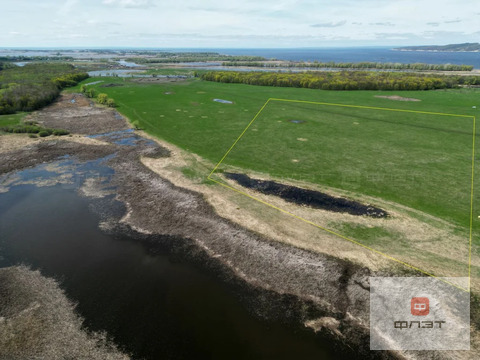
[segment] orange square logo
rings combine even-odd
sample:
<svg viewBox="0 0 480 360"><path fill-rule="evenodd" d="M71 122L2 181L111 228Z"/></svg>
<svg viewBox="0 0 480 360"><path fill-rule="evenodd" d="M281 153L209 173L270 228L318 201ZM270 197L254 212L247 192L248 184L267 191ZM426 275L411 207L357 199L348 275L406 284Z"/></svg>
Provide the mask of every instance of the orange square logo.
<svg viewBox="0 0 480 360"><path fill-rule="evenodd" d="M429 314L429 299L425 297L415 297L411 299L411 314L415 316L425 316Z"/></svg>

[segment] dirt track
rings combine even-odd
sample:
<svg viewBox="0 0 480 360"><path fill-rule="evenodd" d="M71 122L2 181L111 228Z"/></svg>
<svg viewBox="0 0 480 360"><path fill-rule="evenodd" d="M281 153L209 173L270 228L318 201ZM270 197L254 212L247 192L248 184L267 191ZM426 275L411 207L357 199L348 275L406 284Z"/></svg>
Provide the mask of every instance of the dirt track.
<svg viewBox="0 0 480 360"><path fill-rule="evenodd" d="M144 138L136 138L136 146L119 145L117 136L99 136L94 139L73 137L30 140L13 150L3 149L0 175L11 171L49 161L66 154L72 155L82 160L104 157L110 154L118 154L106 163L116 171L111 182L117 187L118 199L126 204L128 211L121 221L139 232L151 234L166 234L191 239L196 246L197 252L207 255L216 265L224 268L251 286L264 292L265 300L272 294L288 299L292 297L299 300L289 303L294 309L298 321L307 323L318 330L322 328L338 341L358 349L358 353L373 358L403 358L400 354L369 351L368 329L369 317L369 278L372 274L370 270L333 257L303 250L267 239L217 215L201 194L175 186L145 166L140 159L169 157L169 151L156 143ZM93 135L116 131L123 132L129 128L125 120L111 109L95 107L81 95L65 95L55 104L32 116L46 126L64 128L74 133ZM430 359L449 359L448 355L410 352L408 358ZM270 310L268 301L258 302L258 314L266 314ZM301 308L313 307L322 315L314 318ZM288 308L280 311L288 312Z"/></svg>

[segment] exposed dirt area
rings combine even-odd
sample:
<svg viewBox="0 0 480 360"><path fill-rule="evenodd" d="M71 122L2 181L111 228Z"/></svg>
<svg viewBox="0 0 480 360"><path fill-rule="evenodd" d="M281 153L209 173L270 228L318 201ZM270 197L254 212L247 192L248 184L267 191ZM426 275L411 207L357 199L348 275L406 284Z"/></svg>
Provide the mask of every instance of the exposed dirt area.
<svg viewBox="0 0 480 360"><path fill-rule="evenodd" d="M72 133L88 135L95 134L112 132L129 128L124 118L113 109L95 106L91 101L80 94L63 94L54 104L40 111L33 113L28 120L33 120L37 121L44 126L50 128L59 128L67 130Z"/></svg>
<svg viewBox="0 0 480 360"><path fill-rule="evenodd" d="M385 96L377 95L374 97L378 98L387 99L397 101L406 101L417 102L421 101L420 99L412 98L408 98L396 95L389 96Z"/></svg>
<svg viewBox="0 0 480 360"><path fill-rule="evenodd" d="M299 310L298 320L317 330L325 331L340 342L358 349L358 353L370 358L449 359L449 354L409 352L405 353L370 352L368 335L369 313L369 277L373 275L386 275L390 262L378 255L310 226L299 226L295 219L219 186L203 184L204 175L213 167L198 157L158 141L152 141L142 132L125 132L128 128L126 121L113 110L94 106L79 94L63 95L57 103L31 116L48 126L62 128L78 133L73 136L38 141L19 139L17 148L2 147L0 174L49 161L67 154L83 159L92 159L117 154L105 163L116 171L110 182L116 186L117 198L126 204L128 211L121 221L133 229L148 234L164 234L190 239L197 250L216 263L232 272L239 279L261 291L274 293L285 299L297 299L298 310L307 303L319 310L317 319ZM367 220L347 214L335 214L319 210L312 215L307 214L311 209L297 206L300 216L313 217L315 221L327 223L339 220L339 216L363 224ZM99 136L94 139L81 137L78 134L102 134L114 131L119 132L136 144L119 142L118 135ZM193 164L202 172L197 180L187 179L180 170ZM272 195L261 195L280 206L287 204L283 199L271 199ZM95 194L95 182L85 184L88 194ZM258 303L260 313L269 311L269 303ZM459 358L477 358L472 353L454 353ZM386 219L368 219L385 225ZM391 226L402 226L401 220L394 220ZM413 220L407 220L403 226L408 227ZM283 309L279 312L288 313L291 309ZM430 234L427 230L424 235L429 239Z"/></svg>
<svg viewBox="0 0 480 360"><path fill-rule="evenodd" d="M54 160L62 156L68 155L75 156L81 160L91 160L111 154L111 146L107 145L97 144L89 146L81 142L73 141L67 137L38 141L35 139L29 139L26 135L24 139L28 139L27 145L14 151L6 151L1 153L2 160L0 163L0 175L13 171L19 170ZM3 140L9 136L0 138Z"/></svg>
<svg viewBox="0 0 480 360"><path fill-rule="evenodd" d="M103 84L98 87L104 88L119 87L125 86L123 85L125 84L111 83L106 83L108 84Z"/></svg>

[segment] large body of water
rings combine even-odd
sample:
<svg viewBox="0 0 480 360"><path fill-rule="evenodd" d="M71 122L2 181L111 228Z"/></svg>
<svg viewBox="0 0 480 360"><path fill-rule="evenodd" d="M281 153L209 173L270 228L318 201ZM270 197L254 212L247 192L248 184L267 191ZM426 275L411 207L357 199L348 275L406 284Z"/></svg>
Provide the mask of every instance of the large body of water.
<svg viewBox="0 0 480 360"><path fill-rule="evenodd" d="M133 354L135 359L330 359L352 358L336 351L330 342L297 324L285 323L284 319L263 320L256 317L241 298L245 295L234 285L224 282L221 276L184 256L178 251L173 251L168 242L185 240L156 237L152 239L122 232L111 233L100 230L99 223L106 215L101 212L107 210L108 216L120 216L125 210L121 204L114 200L114 194L99 200L79 196L78 189L86 177L108 179L113 171L102 164L101 160L81 164L69 158L50 164L45 164L0 178L0 185L8 183L9 192L0 192L0 267L24 263L41 270L44 275L59 279L69 298L78 303L77 311L86 319L86 324L90 330L105 330L122 349ZM41 186L31 185L40 182Z"/></svg>
<svg viewBox="0 0 480 360"><path fill-rule="evenodd" d="M441 64L458 64L473 65L475 68L480 69L480 52L434 52L400 51L388 47L354 48L306 48L266 49L224 49L220 48L206 49L182 49L182 51L209 51L232 55L250 55L259 56L281 60L299 61L340 62L361 62L365 61L378 62L418 63ZM180 51L178 50L170 49L172 51Z"/></svg>
<svg viewBox="0 0 480 360"><path fill-rule="evenodd" d="M251 49L240 48L236 49L222 48L176 48L148 49L153 50L179 52L183 51L194 52L217 52L222 54L235 55L251 55L282 60L300 61L339 62L360 62L364 61L381 62L416 63L443 64L460 64L473 65L476 69L480 69L480 52L421 52L401 51L395 50L391 47L349 47L347 48L271 48L263 49L259 48ZM39 50L27 52L20 50L0 49L0 55L4 56L8 55L12 56L16 55L33 56L48 56L48 52ZM83 53L66 53L62 55L77 57L86 55ZM115 55L109 54L102 57L111 57ZM101 57L103 56L95 53L95 57Z"/></svg>

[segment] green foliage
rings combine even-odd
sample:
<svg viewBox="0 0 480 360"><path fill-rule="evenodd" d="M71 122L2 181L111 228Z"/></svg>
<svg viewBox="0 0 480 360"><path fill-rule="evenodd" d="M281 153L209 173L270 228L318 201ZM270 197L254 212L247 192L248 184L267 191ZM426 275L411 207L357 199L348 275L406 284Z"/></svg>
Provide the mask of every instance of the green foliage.
<svg viewBox="0 0 480 360"><path fill-rule="evenodd" d="M38 126L30 125L26 125L18 124L20 125L15 125L3 127L0 129L4 132L11 133L39 133L43 128Z"/></svg>
<svg viewBox="0 0 480 360"><path fill-rule="evenodd" d="M95 98L96 96L96 90L93 88L92 87L88 88L85 92L85 95L89 98Z"/></svg>
<svg viewBox="0 0 480 360"><path fill-rule="evenodd" d="M39 137L35 134L29 134L29 138L36 138Z"/></svg>
<svg viewBox="0 0 480 360"><path fill-rule="evenodd" d="M98 93L97 99L98 103L102 104L106 104L108 99L108 95L104 93L100 93L99 95Z"/></svg>
<svg viewBox="0 0 480 360"><path fill-rule="evenodd" d="M65 74L61 76L56 78L53 80L59 89L62 89L68 87L74 86L79 82L84 80L88 78L88 74L84 73L73 73L69 74Z"/></svg>
<svg viewBox="0 0 480 360"><path fill-rule="evenodd" d="M169 52L160 52L155 54L155 57L141 58L128 58L127 61L138 63L172 63L195 62L222 61L260 61L267 60L263 57L257 56L237 56L223 55L218 53L212 52L181 52L177 53Z"/></svg>
<svg viewBox="0 0 480 360"><path fill-rule="evenodd" d="M480 76L452 76L417 74L402 72L377 72L355 71L327 72L286 73L266 72L239 72L211 71L202 75L203 80L227 83L240 83L252 85L304 88L330 90L428 90L450 88L454 88L460 85L480 85Z"/></svg>
<svg viewBox="0 0 480 360"><path fill-rule="evenodd" d="M66 130L60 129L54 129L52 133L53 135L58 136L62 136L70 134L70 132Z"/></svg>
<svg viewBox="0 0 480 360"><path fill-rule="evenodd" d="M37 134L41 137L43 137L51 135L55 135L59 136L68 135L69 131L61 129L55 129L45 128L32 121L28 121L22 124L6 126L0 128L0 131L8 133L23 134L21 133L32 134Z"/></svg>
<svg viewBox="0 0 480 360"><path fill-rule="evenodd" d="M33 125L31 126L35 125L37 125L39 124L35 121L24 121L24 124L27 125Z"/></svg>
<svg viewBox="0 0 480 360"><path fill-rule="evenodd" d="M136 130L141 130L140 124L138 120L136 120L132 122L132 124Z"/></svg>
<svg viewBox="0 0 480 360"><path fill-rule="evenodd" d="M15 67L4 69L0 72L0 114L12 114L18 111L30 111L38 109L51 103L59 94L61 89L72 86L89 76L85 73L80 73L71 65L63 64L40 63L42 64L28 64L23 67Z"/></svg>
<svg viewBox="0 0 480 360"><path fill-rule="evenodd" d="M61 56L28 56L18 55L16 56L2 56L0 57L0 61L11 62L16 62L37 61L46 61L50 62L55 61L71 61L75 59L73 57Z"/></svg>
<svg viewBox="0 0 480 360"><path fill-rule="evenodd" d="M0 115L0 128L3 127L16 125L20 124L21 120L26 116L26 113L18 113L16 114Z"/></svg>
<svg viewBox="0 0 480 360"><path fill-rule="evenodd" d="M236 66L274 68L295 68L318 69L322 68L331 69L358 69L397 70L430 71L472 71L474 67L470 65L438 64L412 63L413 64L395 63L367 62L347 63L325 62L259 62L237 61L231 61L222 63L223 66Z"/></svg>
<svg viewBox="0 0 480 360"><path fill-rule="evenodd" d="M111 98L109 98L107 94L103 93L101 93L97 95L97 102L100 104L105 105L109 107L116 107L116 105L115 101Z"/></svg>

